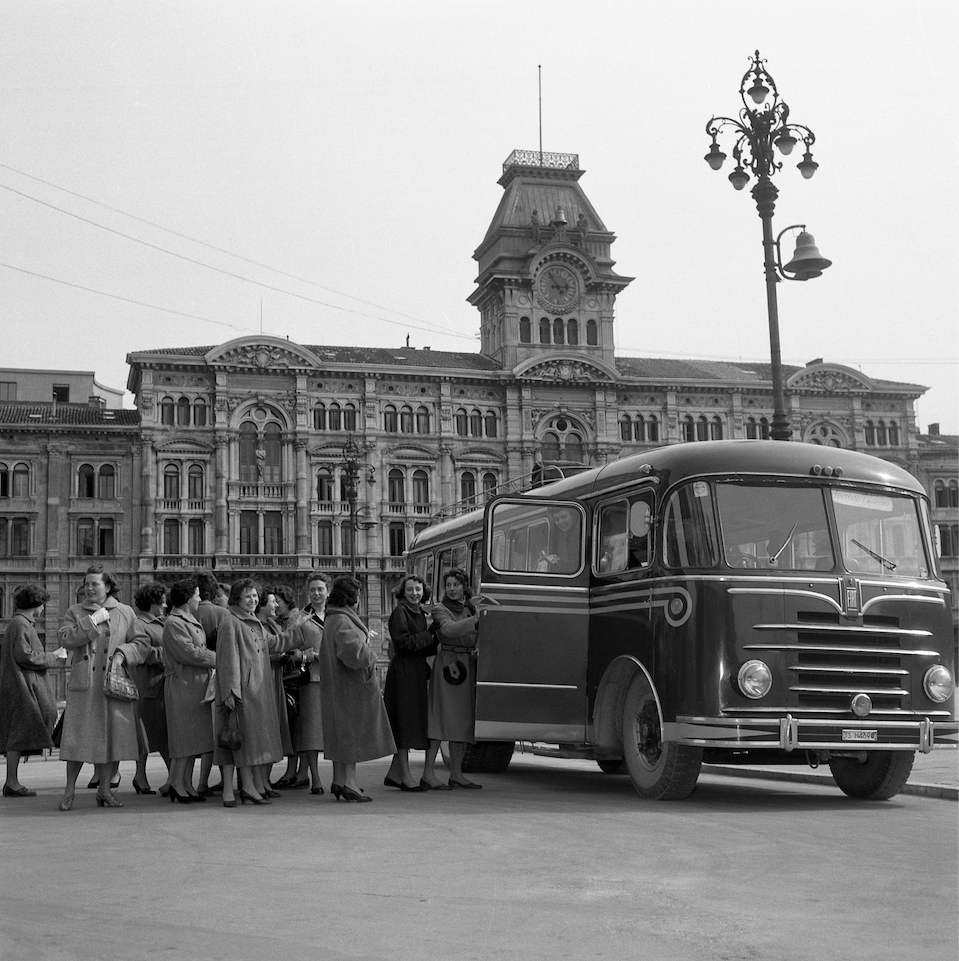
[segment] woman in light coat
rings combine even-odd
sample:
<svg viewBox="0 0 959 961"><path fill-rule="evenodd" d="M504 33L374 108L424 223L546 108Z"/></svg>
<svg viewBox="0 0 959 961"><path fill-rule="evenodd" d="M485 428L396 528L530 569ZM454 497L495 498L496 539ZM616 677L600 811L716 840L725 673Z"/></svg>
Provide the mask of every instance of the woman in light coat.
<svg viewBox="0 0 959 961"><path fill-rule="evenodd" d="M60 644L72 653L59 757L67 762L67 777L64 795L59 807L62 812L73 808L76 780L83 763L94 763L99 783L96 799L98 807L122 807L122 803L109 789L114 764L122 760L136 760L139 750L134 703L105 697L104 678L114 657L129 668L143 662L152 650L149 639L133 609L117 600L118 582L113 574L96 565L88 568L83 585L84 601L69 608L59 632Z"/></svg>
<svg viewBox="0 0 959 961"><path fill-rule="evenodd" d="M320 652L321 702L325 757L333 762L333 783L331 791L337 800L368 801L373 800L358 788L356 780L356 763L394 754L396 749L380 690L374 671L376 655L369 645L369 632L357 614L359 585L355 578L343 576L336 578L326 607L323 639Z"/></svg>
<svg viewBox="0 0 959 961"><path fill-rule="evenodd" d="M206 698L212 670L216 662L216 655L207 648L205 632L195 615L200 602L200 593L195 577L188 577L173 584L170 591L171 611L166 620L163 631L163 655L165 667L164 695L166 708L170 753L172 761L170 799L181 803L200 802L207 800L193 789L192 775L195 758L213 753L213 719L211 703Z"/></svg>
<svg viewBox="0 0 959 961"><path fill-rule="evenodd" d="M240 578L231 587L229 614L218 629L216 659L216 731L222 730L228 713L236 711L241 743L238 749L231 751L216 744L213 761L223 767L223 798L225 806L234 801L233 782L234 768L239 769L240 783L239 799L260 805L271 803L264 795L267 788L263 781L261 766L278 762L283 757L269 655L272 650L279 651L310 648L305 655L311 659L312 649L309 638L296 627L277 635L268 631L255 615L258 598L257 583L251 578Z"/></svg>
<svg viewBox="0 0 959 961"><path fill-rule="evenodd" d="M5 632L0 651L0 753L6 754L6 777L2 791L3 797L35 797L37 792L25 788L19 781L18 770L21 756L38 753L53 746L51 736L57 720L56 702L47 674L47 669L64 665L67 651L46 652L36 630L35 622L42 615L49 593L39 585L29 584L14 590L14 602L16 611Z"/></svg>

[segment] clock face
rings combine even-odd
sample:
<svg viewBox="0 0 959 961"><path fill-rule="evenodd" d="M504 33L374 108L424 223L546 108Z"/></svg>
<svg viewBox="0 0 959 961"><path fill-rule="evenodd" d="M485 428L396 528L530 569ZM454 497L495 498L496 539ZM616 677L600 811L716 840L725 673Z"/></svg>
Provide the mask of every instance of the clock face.
<svg viewBox="0 0 959 961"><path fill-rule="evenodd" d="M570 307L578 300L579 288L577 277L573 272L564 266L552 265L543 270L538 279L537 286L540 301L546 306L561 310Z"/></svg>

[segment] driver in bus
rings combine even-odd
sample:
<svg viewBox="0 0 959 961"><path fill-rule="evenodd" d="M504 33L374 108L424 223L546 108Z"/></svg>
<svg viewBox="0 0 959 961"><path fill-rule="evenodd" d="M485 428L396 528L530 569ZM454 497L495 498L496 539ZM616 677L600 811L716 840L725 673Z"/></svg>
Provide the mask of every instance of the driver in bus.
<svg viewBox="0 0 959 961"><path fill-rule="evenodd" d="M578 542L577 519L574 511L567 508L558 508L551 512L551 518L549 552L541 550L537 570L544 573L553 570L570 571L577 567L575 555L578 550Z"/></svg>

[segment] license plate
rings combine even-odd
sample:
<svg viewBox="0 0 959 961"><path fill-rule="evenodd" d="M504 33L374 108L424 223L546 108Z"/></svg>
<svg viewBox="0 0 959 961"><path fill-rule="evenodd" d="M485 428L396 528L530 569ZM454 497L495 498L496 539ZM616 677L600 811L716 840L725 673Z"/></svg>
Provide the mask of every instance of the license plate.
<svg viewBox="0 0 959 961"><path fill-rule="evenodd" d="M848 729L843 729L841 736L843 741L878 741L878 730Z"/></svg>

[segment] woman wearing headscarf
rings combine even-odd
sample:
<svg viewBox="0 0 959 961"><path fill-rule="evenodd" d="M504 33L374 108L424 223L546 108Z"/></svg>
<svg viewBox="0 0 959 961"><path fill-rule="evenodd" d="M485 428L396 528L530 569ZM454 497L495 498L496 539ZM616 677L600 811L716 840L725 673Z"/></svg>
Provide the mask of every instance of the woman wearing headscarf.
<svg viewBox="0 0 959 961"><path fill-rule="evenodd" d="M21 757L38 753L53 746L51 735L57 720L57 707L53 691L47 676L47 669L64 665L67 651L62 648L54 652L46 652L36 629L36 621L42 615L49 593L37 584L28 584L14 590L15 612L3 637L0 653L0 753L6 754L6 776L2 791L3 797L35 797L37 792L23 786L19 780L18 770Z"/></svg>
<svg viewBox="0 0 959 961"><path fill-rule="evenodd" d="M114 764L122 760L136 760L139 750L134 702L108 698L104 692L105 675L115 660L128 670L144 661L152 649L147 634L132 608L117 601L119 586L115 575L96 565L88 568L83 585L83 602L69 607L59 632L60 642L72 655L59 757L67 763L67 777L64 795L59 805L62 812L73 808L76 780L83 762L95 764L99 784L96 799L98 807L122 807L122 803L110 790L111 776Z"/></svg>
<svg viewBox="0 0 959 961"><path fill-rule="evenodd" d="M355 578L343 576L336 578L326 606L323 642L320 650L321 704L325 757L333 762L333 783L331 792L337 800L365 802L373 799L360 790L356 781L356 763L395 753L396 748L374 670L377 656L369 645L369 633L358 614L359 584Z"/></svg>

